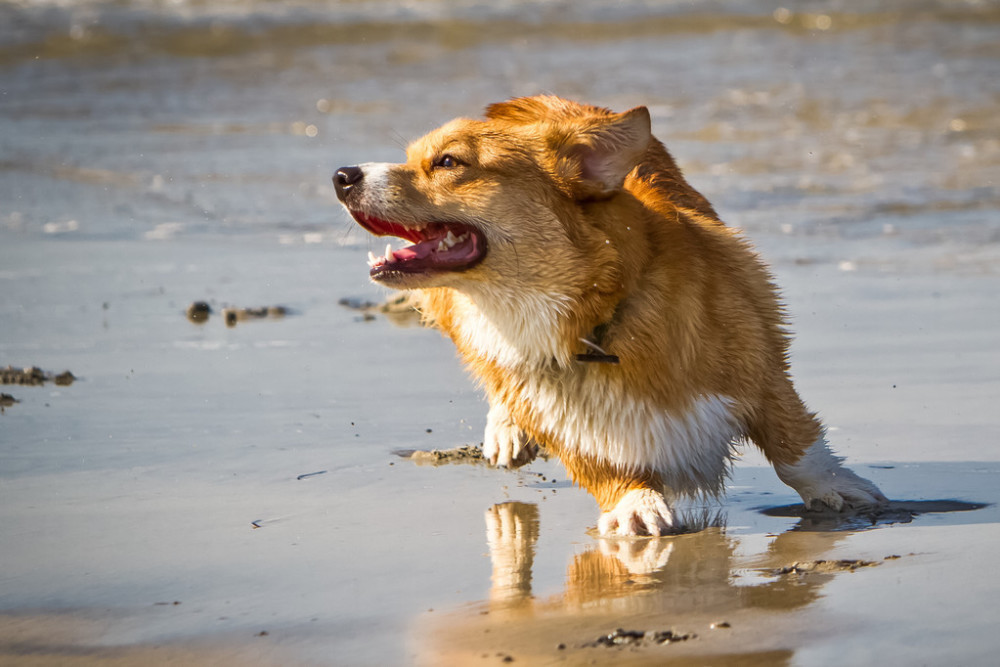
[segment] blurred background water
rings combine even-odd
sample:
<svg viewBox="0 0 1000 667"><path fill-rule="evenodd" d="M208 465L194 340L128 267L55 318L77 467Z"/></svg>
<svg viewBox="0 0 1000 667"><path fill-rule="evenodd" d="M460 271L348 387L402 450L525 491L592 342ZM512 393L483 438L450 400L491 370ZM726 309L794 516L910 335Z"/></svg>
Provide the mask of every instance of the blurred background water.
<svg viewBox="0 0 1000 667"><path fill-rule="evenodd" d="M451 116L476 114L488 102L545 91L615 107L650 106L656 133L672 147L689 176L734 224L767 231L857 239L903 236L895 243L955 243L954 261L984 269L995 256L978 257L983 245L997 242L1000 72L1000 6L994 2L773 2L486 2L434 0L310 2L244 1L0 2L0 228L4 234L150 240L205 234L261 235L280 242L358 242L332 207L331 169L363 159L399 160L403 145Z"/></svg>

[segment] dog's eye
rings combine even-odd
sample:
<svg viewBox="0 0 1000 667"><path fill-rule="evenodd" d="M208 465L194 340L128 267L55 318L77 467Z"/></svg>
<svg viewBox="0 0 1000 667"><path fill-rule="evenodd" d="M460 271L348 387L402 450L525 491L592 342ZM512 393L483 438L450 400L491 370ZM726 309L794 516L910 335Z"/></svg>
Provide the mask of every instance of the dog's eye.
<svg viewBox="0 0 1000 667"><path fill-rule="evenodd" d="M449 154L444 154L435 161L433 165L436 168L453 169L463 164L456 158Z"/></svg>

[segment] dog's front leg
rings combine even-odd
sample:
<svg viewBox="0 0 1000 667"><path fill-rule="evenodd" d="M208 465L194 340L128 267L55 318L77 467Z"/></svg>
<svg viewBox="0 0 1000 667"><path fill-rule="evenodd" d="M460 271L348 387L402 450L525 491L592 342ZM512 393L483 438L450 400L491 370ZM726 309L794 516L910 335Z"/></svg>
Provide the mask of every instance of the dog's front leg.
<svg viewBox="0 0 1000 667"><path fill-rule="evenodd" d="M500 401L495 401L491 406L488 416L484 435L483 452L486 459L493 465L511 468L516 468L524 465L534 460L538 452L538 445L527 436L523 430L515 424L507 408Z"/></svg>

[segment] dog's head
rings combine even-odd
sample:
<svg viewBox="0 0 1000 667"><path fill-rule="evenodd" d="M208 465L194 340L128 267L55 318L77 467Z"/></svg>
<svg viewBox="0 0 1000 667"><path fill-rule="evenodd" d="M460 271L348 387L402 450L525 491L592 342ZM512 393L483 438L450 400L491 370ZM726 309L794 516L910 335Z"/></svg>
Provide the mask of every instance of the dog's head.
<svg viewBox="0 0 1000 667"><path fill-rule="evenodd" d="M407 161L401 164L369 163L339 169L333 178L338 197L357 222L374 235L399 237L413 244L395 251L389 245L384 256L370 254L371 278L395 288L453 287L462 290L502 279L516 289L555 288L588 281L598 255L607 255L608 233L600 228L598 208L619 195L630 171L641 161L651 141L649 113L643 106L621 114L552 97L532 97L489 106L485 120L456 119L413 143L407 150Z"/></svg>

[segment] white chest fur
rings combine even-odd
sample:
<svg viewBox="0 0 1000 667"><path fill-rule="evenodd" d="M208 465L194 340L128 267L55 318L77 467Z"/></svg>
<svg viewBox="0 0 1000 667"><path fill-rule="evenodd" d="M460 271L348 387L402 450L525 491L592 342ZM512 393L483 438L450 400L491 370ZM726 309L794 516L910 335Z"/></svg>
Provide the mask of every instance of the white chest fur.
<svg viewBox="0 0 1000 667"><path fill-rule="evenodd" d="M566 450L629 470L656 470L670 490L678 494L720 494L728 466L734 454L733 445L741 436L741 427L734 415L732 398L716 395L695 397L685 411L677 413L671 412L628 390L620 381L609 380L602 374L583 371L562 377L555 381L543 378L525 381L521 394L541 430L561 442Z"/></svg>
<svg viewBox="0 0 1000 667"><path fill-rule="evenodd" d="M459 336L483 358L492 361L503 368L512 370L525 367L534 367L548 364L553 358L560 363L569 363L573 353L564 340L560 324L572 300L562 295L525 292L500 295L492 292L488 298L478 298L475 304L467 297L460 295L456 306L460 311L459 320Z"/></svg>
<svg viewBox="0 0 1000 667"><path fill-rule="evenodd" d="M623 379L574 361L573 349L559 325L571 300L563 297L528 292L500 300L489 299L493 307L485 310L481 301L462 300L458 335L482 356L504 369L536 428L562 444L564 450L629 470L656 470L670 490L679 494L720 494L736 441L742 436L742 427L735 415L733 399L720 395L693 396L685 411L671 412L644 397L642 387L629 387Z"/></svg>

